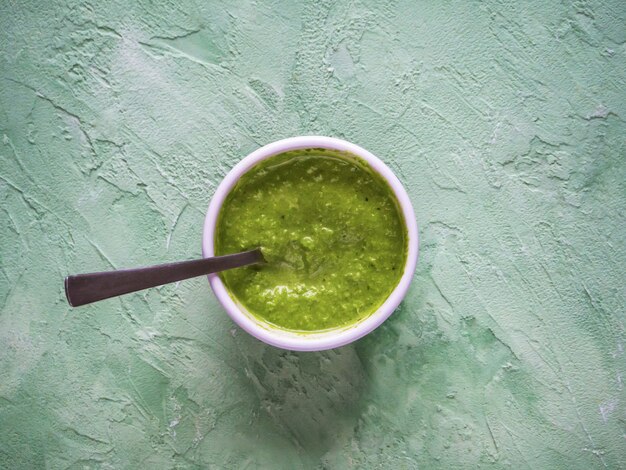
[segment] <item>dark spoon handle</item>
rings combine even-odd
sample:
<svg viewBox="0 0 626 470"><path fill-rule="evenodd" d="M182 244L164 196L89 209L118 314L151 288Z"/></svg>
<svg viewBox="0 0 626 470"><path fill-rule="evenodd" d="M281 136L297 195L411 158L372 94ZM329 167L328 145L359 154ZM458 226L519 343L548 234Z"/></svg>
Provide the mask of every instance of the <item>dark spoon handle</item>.
<svg viewBox="0 0 626 470"><path fill-rule="evenodd" d="M264 261L260 249L250 251L227 255L196 260L179 262L139 268L74 275L65 278L65 290L67 299L70 305L74 307L117 296L186 279L256 263Z"/></svg>

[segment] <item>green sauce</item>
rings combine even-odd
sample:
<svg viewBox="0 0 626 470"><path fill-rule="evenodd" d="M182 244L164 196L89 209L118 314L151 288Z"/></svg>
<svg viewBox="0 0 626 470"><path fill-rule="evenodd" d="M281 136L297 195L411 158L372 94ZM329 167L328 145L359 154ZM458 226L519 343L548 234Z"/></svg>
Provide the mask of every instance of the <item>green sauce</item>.
<svg viewBox="0 0 626 470"><path fill-rule="evenodd" d="M260 247L268 263L225 271L220 275L232 297L252 314L282 329L302 331L326 330L355 323L371 314L386 300L401 278L407 254L407 238L405 224L396 199L389 185L363 161L349 154L321 149L309 149L283 153L261 162L244 174L226 198L218 218L215 249L218 255L232 253Z"/></svg>

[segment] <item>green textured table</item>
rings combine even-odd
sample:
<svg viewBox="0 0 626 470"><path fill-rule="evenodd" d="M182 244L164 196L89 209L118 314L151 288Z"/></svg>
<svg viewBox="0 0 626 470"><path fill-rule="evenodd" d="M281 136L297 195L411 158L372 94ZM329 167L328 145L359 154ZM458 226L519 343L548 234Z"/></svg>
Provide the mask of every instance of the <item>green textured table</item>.
<svg viewBox="0 0 626 470"><path fill-rule="evenodd" d="M5 2L0 8L0 468L390 468L626 468L625 258L626 254L626 3L620 0L565 2L420 2L383 0L334 2L146 2ZM198 257L204 213L217 184L239 159L265 143L299 134L331 135L351 140L383 158L404 182L415 206L421 235L420 262L406 301L382 327L358 343L326 353L292 353L265 346L234 326L201 278L72 310L66 305L61 280L68 273L126 267Z"/></svg>

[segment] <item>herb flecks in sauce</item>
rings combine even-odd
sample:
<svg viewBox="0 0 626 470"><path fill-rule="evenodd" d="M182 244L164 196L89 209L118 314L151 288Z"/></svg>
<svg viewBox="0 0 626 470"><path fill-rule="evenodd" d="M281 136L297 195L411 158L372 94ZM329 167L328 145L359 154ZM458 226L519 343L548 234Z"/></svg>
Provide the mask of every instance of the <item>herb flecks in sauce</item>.
<svg viewBox="0 0 626 470"><path fill-rule="evenodd" d="M373 313L387 298L401 278L406 258L407 246L405 225L395 197L387 183L361 160L346 154L322 149L309 149L283 153L263 161L244 174L225 200L217 223L216 250L218 255L261 247L268 264L228 270L220 274L232 296L252 314L283 329L305 331L325 330L355 323Z"/></svg>

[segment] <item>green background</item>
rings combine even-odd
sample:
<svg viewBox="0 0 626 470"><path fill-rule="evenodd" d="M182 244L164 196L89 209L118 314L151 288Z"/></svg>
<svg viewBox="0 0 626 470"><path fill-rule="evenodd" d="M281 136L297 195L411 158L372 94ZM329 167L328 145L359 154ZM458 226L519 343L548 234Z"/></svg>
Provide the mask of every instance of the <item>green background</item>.
<svg viewBox="0 0 626 470"><path fill-rule="evenodd" d="M626 253L626 3L619 0L560 2L397 1L219 2L23 2L3 0L0 15L0 468L478 468L626 468L625 257ZM199 257L203 216L217 184L238 160L265 143L300 134L330 135L353 141L381 157L405 184L416 210L421 237L419 265L405 302L381 328L353 345L325 353L291 353L263 345L234 326L201 278L71 310L66 303L61 282L65 275Z"/></svg>

